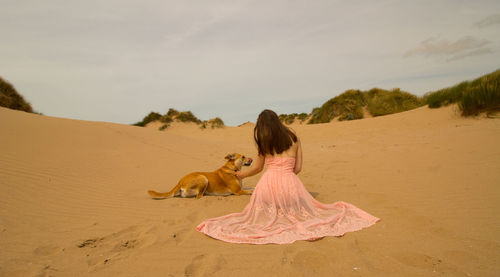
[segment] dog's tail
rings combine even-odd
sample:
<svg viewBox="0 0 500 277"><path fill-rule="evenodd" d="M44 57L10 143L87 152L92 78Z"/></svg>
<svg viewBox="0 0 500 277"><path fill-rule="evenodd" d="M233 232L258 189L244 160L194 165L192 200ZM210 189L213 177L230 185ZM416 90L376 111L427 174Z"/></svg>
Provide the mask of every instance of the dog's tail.
<svg viewBox="0 0 500 277"><path fill-rule="evenodd" d="M181 186L181 185L180 181L171 191L165 193L161 193L151 190L148 191L148 193L151 197L155 199L159 199L168 198L174 196Z"/></svg>

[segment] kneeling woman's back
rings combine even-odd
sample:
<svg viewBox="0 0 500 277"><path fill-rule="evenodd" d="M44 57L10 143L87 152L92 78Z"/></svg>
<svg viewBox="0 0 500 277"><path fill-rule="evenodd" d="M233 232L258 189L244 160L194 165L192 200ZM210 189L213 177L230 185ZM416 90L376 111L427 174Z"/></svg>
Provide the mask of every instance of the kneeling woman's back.
<svg viewBox="0 0 500 277"><path fill-rule="evenodd" d="M253 166L252 169L246 172L238 172L237 177L241 179L258 174L263 168L265 159L271 157L289 157L296 158L294 168L294 172L297 174L302 170L302 152L300 140L291 130L282 124L276 113L270 110L263 110L259 116L254 131L254 139L257 147L258 157Z"/></svg>

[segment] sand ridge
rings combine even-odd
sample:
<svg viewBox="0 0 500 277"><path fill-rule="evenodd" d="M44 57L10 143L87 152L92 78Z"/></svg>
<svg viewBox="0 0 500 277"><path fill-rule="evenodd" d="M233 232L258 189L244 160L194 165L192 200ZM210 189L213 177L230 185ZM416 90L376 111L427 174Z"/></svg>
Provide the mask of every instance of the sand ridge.
<svg viewBox="0 0 500 277"><path fill-rule="evenodd" d="M110 123L81 121L42 116L0 108L0 269L0 276L227 276L431 276L435 274L446 276L495 276L500 269L498 263L500 244L497 234L500 229L499 205L500 151L497 145L500 138L500 119L460 118L455 106L438 109L423 108L387 116L315 125L295 124L291 126L302 139L304 151L304 170L298 175L317 200L328 203L342 200L353 204L383 220L372 227L337 238L330 237L314 242L298 242L288 245L235 245L214 240L195 231L194 227L204 219L243 210L250 196L204 197L199 200L178 198L156 201L149 198L145 190L167 191L183 176L192 171L211 171L221 166L227 153L240 152L253 157L256 153L252 139L252 122L239 127L204 130L194 127L173 126L165 131ZM245 186L255 187L260 175L243 180Z"/></svg>

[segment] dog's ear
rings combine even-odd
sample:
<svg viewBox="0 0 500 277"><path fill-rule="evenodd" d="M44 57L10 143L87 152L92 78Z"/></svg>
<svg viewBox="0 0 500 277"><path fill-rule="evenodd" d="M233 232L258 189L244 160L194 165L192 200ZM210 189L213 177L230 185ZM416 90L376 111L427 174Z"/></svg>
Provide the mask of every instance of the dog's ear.
<svg viewBox="0 0 500 277"><path fill-rule="evenodd" d="M235 157L235 155L233 154L228 154L225 158L225 159L230 160L234 159Z"/></svg>

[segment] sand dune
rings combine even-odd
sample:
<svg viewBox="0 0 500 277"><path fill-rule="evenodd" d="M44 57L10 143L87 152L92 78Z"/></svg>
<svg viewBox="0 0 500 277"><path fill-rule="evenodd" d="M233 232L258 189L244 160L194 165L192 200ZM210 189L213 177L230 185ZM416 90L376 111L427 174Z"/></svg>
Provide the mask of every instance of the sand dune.
<svg viewBox="0 0 500 277"><path fill-rule="evenodd" d="M500 119L461 118L453 106L434 110L424 107L403 113L354 121L312 125L296 124L291 126L303 140L304 168L300 176L306 187L319 201L329 203L341 200L351 203L383 220L372 227L337 238L330 237L314 242L298 242L288 245L235 245L214 240L195 231L195 226L204 219L242 210L250 196L204 197L200 200L176 198L158 201L150 199L146 193L148 189L167 191L185 174L195 170L210 171L222 166L226 153L239 152L252 156L256 153L252 139L253 125L201 130L195 126L175 125L165 131L110 123L78 121L37 115L0 108L0 276L351 276L498 276L500 252L499 232L500 228ZM260 176L245 179L245 186L254 187Z"/></svg>

